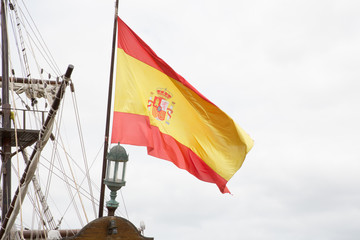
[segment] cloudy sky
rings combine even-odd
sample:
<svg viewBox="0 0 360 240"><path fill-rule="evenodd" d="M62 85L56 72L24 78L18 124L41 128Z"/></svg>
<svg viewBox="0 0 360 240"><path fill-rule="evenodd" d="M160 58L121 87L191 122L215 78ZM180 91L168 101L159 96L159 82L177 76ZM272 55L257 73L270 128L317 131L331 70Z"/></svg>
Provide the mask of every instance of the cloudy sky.
<svg viewBox="0 0 360 240"><path fill-rule="evenodd" d="M127 176L127 186L122 189L126 210L120 196L120 213L138 226L142 219L146 225L145 235L159 240L202 239L277 239L327 239L358 239L360 235L360 152L360 126L360 71L360 2L353 0L276 0L272 1L260 0L181 0L120 0L119 15L155 52L202 93L234 119L254 140L255 144L241 168L227 184L233 195L220 193L216 185L202 182L169 162L147 156L144 147L126 147L130 155ZM55 1L33 0L28 6L59 66L64 72L68 63L76 65L73 75L88 158L94 160L103 140L109 74L114 4L113 0L67 0ZM100 179L99 164L92 168L94 178Z"/></svg>

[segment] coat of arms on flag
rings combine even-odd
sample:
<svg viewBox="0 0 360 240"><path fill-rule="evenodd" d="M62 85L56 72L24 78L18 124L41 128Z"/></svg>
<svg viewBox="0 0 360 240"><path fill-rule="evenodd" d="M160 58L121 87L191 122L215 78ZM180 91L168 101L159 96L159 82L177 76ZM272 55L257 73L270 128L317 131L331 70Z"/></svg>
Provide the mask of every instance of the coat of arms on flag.
<svg viewBox="0 0 360 240"><path fill-rule="evenodd" d="M168 120L172 117L174 102L169 102L170 98L172 98L172 94L165 88L166 89L160 88L159 87L156 91L156 96L152 96L155 94L151 91L151 95L148 101L148 110L151 111L151 115L156 119L162 121L166 119L165 123L170 124Z"/></svg>

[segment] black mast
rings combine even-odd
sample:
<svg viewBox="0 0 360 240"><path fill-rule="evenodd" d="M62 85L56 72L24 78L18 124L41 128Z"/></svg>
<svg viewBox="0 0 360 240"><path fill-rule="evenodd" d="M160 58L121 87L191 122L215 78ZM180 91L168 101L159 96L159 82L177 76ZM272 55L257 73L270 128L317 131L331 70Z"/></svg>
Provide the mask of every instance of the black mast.
<svg viewBox="0 0 360 240"><path fill-rule="evenodd" d="M115 53L116 41L116 32L118 12L118 0L116 0L115 5L114 24L113 29L112 50L111 58L110 75L109 80L108 101L107 107L106 124L104 143L104 146L103 163L101 181L100 197L99 210L99 218L103 216L104 201L104 197L105 189L104 180L106 172L106 160L107 152L109 141L109 130L111 109L112 97L113 80L114 66Z"/></svg>
<svg viewBox="0 0 360 240"><path fill-rule="evenodd" d="M6 19L7 17L7 13L6 9L7 5L7 0L1 0L1 30L2 52L2 117L2 126L5 130L9 130L11 128L10 117L9 90L9 73L8 46L7 23ZM4 135L2 141L2 152L1 156L2 160L2 169L1 167L3 185L2 186L3 195L2 204L2 220L5 219L6 214L8 210L11 200L11 162L10 158L11 150L11 137Z"/></svg>

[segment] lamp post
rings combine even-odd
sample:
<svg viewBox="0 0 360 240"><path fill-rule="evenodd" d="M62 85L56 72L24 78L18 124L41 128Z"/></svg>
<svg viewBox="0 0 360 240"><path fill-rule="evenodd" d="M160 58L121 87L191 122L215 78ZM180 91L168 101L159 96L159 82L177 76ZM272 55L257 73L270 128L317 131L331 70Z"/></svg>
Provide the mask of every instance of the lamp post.
<svg viewBox="0 0 360 240"><path fill-rule="evenodd" d="M106 176L104 180L105 185L109 188L111 192L110 194L111 200L106 202L106 206L108 210L108 216L114 216L114 213L117 208L119 204L115 199L117 195L117 191L123 186L125 186L126 181L125 180L125 176L126 164L128 160L128 155L123 147L119 144L110 149L107 155L107 167Z"/></svg>

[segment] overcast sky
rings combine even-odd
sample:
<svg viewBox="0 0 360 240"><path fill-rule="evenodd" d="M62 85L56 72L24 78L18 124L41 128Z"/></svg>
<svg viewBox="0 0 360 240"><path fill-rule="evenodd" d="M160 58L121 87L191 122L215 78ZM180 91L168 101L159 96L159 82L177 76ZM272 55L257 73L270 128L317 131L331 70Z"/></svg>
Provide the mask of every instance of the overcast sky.
<svg viewBox="0 0 360 240"><path fill-rule="evenodd" d="M142 219L146 225L145 235L159 240L202 239L216 240L263 239L271 240L307 239L359 239L360 233L360 126L360 72L360 2L353 0L251 0L181 0L120 0L119 15L155 52L202 93L234 119L256 141L242 167L229 182L228 186L232 194L221 194L216 185L202 182L169 162L148 156L144 147L125 147L130 155L127 176L127 185L122 190L127 210L119 196L120 212L137 226ZM76 65L73 75L88 157L92 161L103 142L109 73L114 7L113 0L69 0L53 1L36 0L28 2L28 6L60 68L65 71L68 63ZM94 177L99 179L99 164L92 169Z"/></svg>

